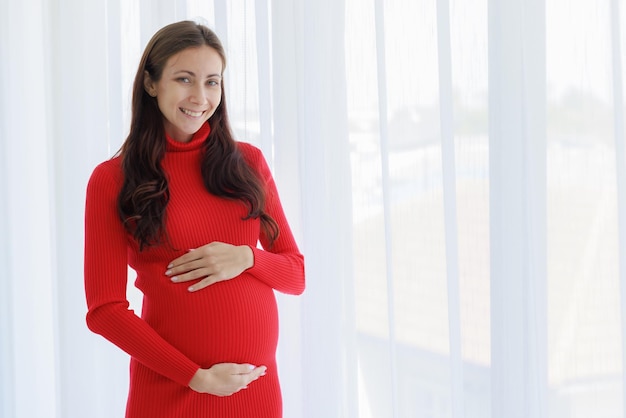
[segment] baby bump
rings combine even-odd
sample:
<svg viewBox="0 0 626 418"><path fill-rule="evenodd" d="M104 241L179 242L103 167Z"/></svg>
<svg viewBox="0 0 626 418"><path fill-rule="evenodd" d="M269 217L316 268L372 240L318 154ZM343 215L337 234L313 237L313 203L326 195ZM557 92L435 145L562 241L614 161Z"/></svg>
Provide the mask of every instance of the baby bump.
<svg viewBox="0 0 626 418"><path fill-rule="evenodd" d="M195 292L186 291L189 284L174 284L165 280L159 280L158 285L145 287L142 317L165 339L203 367L222 362L250 363L261 364L274 359L278 335L278 321L276 301L273 290L250 275L245 274L234 279L214 284Z"/></svg>

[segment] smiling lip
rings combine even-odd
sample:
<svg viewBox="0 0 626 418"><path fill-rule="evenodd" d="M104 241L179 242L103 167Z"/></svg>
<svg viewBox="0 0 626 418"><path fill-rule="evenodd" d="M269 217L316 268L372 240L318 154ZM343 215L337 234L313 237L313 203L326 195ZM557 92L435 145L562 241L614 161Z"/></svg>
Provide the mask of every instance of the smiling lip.
<svg viewBox="0 0 626 418"><path fill-rule="evenodd" d="M185 114L192 117L197 117L201 116L204 112L205 111L192 111L187 109L181 108L179 109Z"/></svg>

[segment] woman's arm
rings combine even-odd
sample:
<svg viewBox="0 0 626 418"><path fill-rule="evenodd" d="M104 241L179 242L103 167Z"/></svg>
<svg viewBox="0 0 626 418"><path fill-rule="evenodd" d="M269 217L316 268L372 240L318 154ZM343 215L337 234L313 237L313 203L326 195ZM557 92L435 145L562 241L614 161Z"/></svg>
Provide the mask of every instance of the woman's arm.
<svg viewBox="0 0 626 418"><path fill-rule="evenodd" d="M249 164L256 170L265 186L266 197L265 212L275 220L278 225L280 233L278 237L271 246L266 236L262 233L260 239L263 249L252 248L254 259L253 266L246 271L282 293L298 295L304 291L305 283L304 257L300 252L281 204L276 185L268 165L261 151L257 148L245 143L240 143L240 148Z"/></svg>
<svg viewBox="0 0 626 418"><path fill-rule="evenodd" d="M166 341L130 309L126 294L128 268L127 263L127 243L126 232L118 216L116 203L121 181L121 174L118 161L113 160L102 164L95 169L88 183L86 196L85 219L84 283L88 310L86 319L89 329L110 341L140 362L155 371L183 385L187 386L200 367Z"/></svg>

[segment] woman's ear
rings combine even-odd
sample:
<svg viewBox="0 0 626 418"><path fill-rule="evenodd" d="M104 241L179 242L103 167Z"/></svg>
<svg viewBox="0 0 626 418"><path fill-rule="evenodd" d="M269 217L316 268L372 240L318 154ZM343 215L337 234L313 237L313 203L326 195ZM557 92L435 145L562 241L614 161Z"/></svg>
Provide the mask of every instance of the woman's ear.
<svg viewBox="0 0 626 418"><path fill-rule="evenodd" d="M148 71L144 71L144 78L143 82L145 91L152 97L156 97L157 93L152 80Z"/></svg>

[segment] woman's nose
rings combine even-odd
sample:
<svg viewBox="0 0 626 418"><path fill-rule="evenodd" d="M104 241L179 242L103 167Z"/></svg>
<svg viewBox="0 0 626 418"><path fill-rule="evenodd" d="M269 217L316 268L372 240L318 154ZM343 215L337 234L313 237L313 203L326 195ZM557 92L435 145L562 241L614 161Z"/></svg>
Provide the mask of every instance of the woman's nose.
<svg viewBox="0 0 626 418"><path fill-rule="evenodd" d="M194 88L192 92L191 99L194 103L202 104L206 103L207 99L207 96L205 91L203 87L201 85L194 87Z"/></svg>

